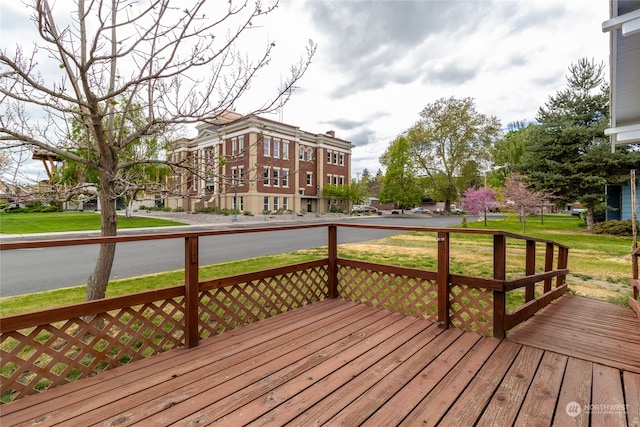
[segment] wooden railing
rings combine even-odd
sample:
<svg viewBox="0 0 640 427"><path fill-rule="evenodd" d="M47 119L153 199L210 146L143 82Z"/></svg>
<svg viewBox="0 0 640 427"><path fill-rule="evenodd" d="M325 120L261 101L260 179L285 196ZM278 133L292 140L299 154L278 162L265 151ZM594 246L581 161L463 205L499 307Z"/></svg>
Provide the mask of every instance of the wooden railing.
<svg viewBox="0 0 640 427"><path fill-rule="evenodd" d="M630 284L632 288L632 295L629 299L629 305L634 311L640 320L640 304L639 300L640 292L640 280L639 269L640 247L637 247L632 253L632 279L630 280Z"/></svg>
<svg viewBox="0 0 640 427"><path fill-rule="evenodd" d="M343 298L437 322L444 328L455 327L503 338L507 330L520 323L566 291L568 248L553 242L497 231L344 224L310 224L292 226L112 237L0 243L0 250L181 238L184 242L185 285L73 305L0 319L0 372L2 400L8 401L177 347L195 347L201 339L326 298ZM207 281L199 281L199 238L225 234L266 232L319 227L328 229L327 257L323 259ZM436 236L438 272L339 258L338 227L352 227L430 233ZM451 238L461 234L485 234L493 238L493 276L485 278L450 273ZM521 277L507 279L507 238L525 242L525 263ZM507 313L507 294L521 288L525 290L525 304ZM545 246L544 267L535 268L537 244ZM541 287L536 296L536 283Z"/></svg>

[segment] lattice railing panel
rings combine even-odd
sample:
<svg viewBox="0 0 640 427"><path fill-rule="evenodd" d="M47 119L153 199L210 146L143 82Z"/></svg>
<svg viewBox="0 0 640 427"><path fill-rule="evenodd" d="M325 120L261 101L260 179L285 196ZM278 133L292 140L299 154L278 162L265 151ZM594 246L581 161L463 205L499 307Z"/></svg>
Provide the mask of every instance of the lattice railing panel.
<svg viewBox="0 0 640 427"><path fill-rule="evenodd" d="M0 338L1 361L0 366L1 390L3 401L12 400L99 372L182 345L184 309L180 298L148 303L106 312L87 317L75 318L20 330L3 333Z"/></svg>
<svg viewBox="0 0 640 427"><path fill-rule="evenodd" d="M338 272L338 293L342 298L359 302L367 305L433 321L437 321L437 284L435 279L428 279L412 276L408 274L398 274L391 272L351 266L340 264Z"/></svg>
<svg viewBox="0 0 640 427"><path fill-rule="evenodd" d="M450 321L451 325L466 331L473 331L488 336L492 336L493 328L493 296L492 291L479 288L472 288L464 285L452 284L449 291L450 305Z"/></svg>
<svg viewBox="0 0 640 427"><path fill-rule="evenodd" d="M328 291L327 284L328 278L327 265L289 272L275 276L257 278L251 281L204 291L200 293L199 317L200 315L199 331L200 337L204 338L259 320L324 299Z"/></svg>

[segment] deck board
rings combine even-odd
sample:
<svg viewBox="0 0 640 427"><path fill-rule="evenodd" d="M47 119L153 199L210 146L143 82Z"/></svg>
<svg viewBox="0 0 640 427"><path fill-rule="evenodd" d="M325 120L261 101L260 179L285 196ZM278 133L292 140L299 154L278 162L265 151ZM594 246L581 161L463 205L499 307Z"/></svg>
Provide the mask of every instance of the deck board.
<svg viewBox="0 0 640 427"><path fill-rule="evenodd" d="M631 372L640 373L640 322L631 309L598 300L575 296L564 296L539 312L521 326L509 332L506 339L522 344L586 360L600 364Z"/></svg>
<svg viewBox="0 0 640 427"><path fill-rule="evenodd" d="M594 425L601 423L637 425L640 418L640 374L534 346L467 333L457 329L444 330L427 321L338 299L322 301L203 340L194 349L177 349L1 406L0 424L4 426L37 424L41 426L52 425L254 425L438 425ZM627 411L587 412L594 405L623 405ZM566 406L575 401L582 413L567 413Z"/></svg>

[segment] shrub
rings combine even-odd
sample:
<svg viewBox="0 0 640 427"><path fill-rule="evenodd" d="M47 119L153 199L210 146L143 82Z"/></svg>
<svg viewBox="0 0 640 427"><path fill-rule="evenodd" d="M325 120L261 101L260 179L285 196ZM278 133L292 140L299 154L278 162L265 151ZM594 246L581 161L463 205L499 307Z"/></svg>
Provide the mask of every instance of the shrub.
<svg viewBox="0 0 640 427"><path fill-rule="evenodd" d="M610 221L602 222L594 224L593 231L596 234L606 234L618 236L632 236L632 220L626 220L622 221L618 220L612 220Z"/></svg>
<svg viewBox="0 0 640 427"><path fill-rule="evenodd" d="M62 212L62 210L56 206L40 206L32 209L31 208L31 212L39 212L43 213L54 212Z"/></svg>
<svg viewBox="0 0 640 427"><path fill-rule="evenodd" d="M196 209L197 214L198 213L203 213L212 214L217 212L217 209L213 207L204 207Z"/></svg>

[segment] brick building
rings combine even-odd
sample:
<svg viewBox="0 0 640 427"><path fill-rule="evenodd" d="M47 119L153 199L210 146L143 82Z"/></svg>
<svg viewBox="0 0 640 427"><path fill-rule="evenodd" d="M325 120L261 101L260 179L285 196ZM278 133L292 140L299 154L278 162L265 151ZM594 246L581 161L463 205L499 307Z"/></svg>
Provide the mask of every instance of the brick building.
<svg viewBox="0 0 640 427"><path fill-rule="evenodd" d="M178 189L179 196L167 197L167 207L191 211L203 208L234 209L237 205L238 212L256 213L286 211L301 213L310 212L327 213L333 205L343 210L349 209L342 201L328 200L321 195L325 184L344 185L350 182L352 143L336 138L333 130L323 134L310 133L294 126L253 115L243 116L236 113L225 113L214 124L202 124L197 126L198 135L194 138L182 140L168 157L173 161L187 161L196 172L179 172L171 178L168 187Z"/></svg>

